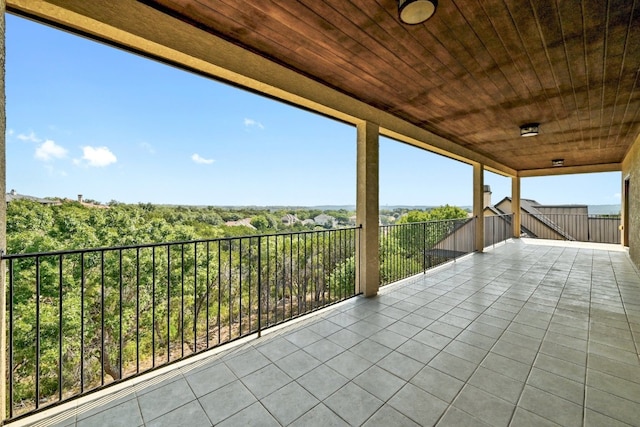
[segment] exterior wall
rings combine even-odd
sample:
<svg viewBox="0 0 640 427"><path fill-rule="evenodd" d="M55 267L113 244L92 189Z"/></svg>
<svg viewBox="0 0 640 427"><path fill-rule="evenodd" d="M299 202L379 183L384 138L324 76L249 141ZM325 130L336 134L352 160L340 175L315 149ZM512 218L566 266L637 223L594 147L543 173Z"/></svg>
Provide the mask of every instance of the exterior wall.
<svg viewBox="0 0 640 427"><path fill-rule="evenodd" d="M623 206L623 214L628 212L628 218L623 222L628 224L628 233L629 241L625 242L629 247L629 253L632 261L640 268L640 137L638 137L622 163L622 185L624 185L624 180L628 178L630 182L629 187L628 202L629 206Z"/></svg>
<svg viewBox="0 0 640 427"><path fill-rule="evenodd" d="M506 214L513 213L511 203L511 201L507 199L503 199L501 202L496 205L497 208L503 212L508 213Z"/></svg>

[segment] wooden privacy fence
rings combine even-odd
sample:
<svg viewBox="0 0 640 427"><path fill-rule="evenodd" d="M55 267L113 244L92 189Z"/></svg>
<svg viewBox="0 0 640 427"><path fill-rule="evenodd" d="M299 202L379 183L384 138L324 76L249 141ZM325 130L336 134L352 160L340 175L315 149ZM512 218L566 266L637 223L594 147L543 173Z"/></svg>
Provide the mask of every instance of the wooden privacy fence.
<svg viewBox="0 0 640 427"><path fill-rule="evenodd" d="M619 215L614 215L554 214L522 214L521 221L523 236L535 238L561 240L619 244L621 240L619 227L621 223L621 219Z"/></svg>

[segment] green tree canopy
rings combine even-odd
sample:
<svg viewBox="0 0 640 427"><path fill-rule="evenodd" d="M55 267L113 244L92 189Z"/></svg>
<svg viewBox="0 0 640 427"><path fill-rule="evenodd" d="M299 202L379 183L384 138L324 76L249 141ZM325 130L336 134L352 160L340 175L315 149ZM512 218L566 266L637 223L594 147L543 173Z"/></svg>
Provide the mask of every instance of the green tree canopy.
<svg viewBox="0 0 640 427"><path fill-rule="evenodd" d="M270 223L268 219L263 215L259 215L254 217L251 221L251 225L255 227L256 229L261 230L265 230L269 227Z"/></svg>
<svg viewBox="0 0 640 427"><path fill-rule="evenodd" d="M468 217L468 211L456 206L451 206L447 204L447 205L437 207L427 211L413 210L402 216L396 223L401 224L431 221L453 219L462 219Z"/></svg>

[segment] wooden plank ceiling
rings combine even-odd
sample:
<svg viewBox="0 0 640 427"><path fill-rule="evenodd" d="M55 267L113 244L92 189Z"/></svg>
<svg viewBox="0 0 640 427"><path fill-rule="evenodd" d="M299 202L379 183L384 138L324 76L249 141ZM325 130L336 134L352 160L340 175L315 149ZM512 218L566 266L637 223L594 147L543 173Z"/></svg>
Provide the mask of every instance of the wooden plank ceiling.
<svg viewBox="0 0 640 427"><path fill-rule="evenodd" d="M413 26L402 24L397 17L397 0L264 0L251 2L232 0L143 0L147 4L284 65L316 80L517 170L550 168L552 159L563 158L566 166L594 165L620 162L640 131L640 0L456 0L440 1L435 15L425 23ZM518 126L530 122L541 123L540 136L521 139Z"/></svg>

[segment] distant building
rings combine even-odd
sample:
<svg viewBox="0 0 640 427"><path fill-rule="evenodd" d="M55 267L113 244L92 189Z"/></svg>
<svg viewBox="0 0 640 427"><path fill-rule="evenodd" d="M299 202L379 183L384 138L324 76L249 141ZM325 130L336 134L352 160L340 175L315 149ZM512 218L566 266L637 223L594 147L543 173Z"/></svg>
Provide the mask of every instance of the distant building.
<svg viewBox="0 0 640 427"><path fill-rule="evenodd" d="M619 243L620 235L618 228L620 221L620 217L601 217L588 214L588 206L575 204L567 205L543 205L534 200L528 199L520 199L521 228L520 233L521 237L527 237L558 240L610 243ZM511 236L512 230L512 218L509 214L513 213L511 197L505 197L493 206L491 202L491 191L489 186L485 186L484 190L485 244L489 245L496 241L501 241ZM444 250L453 255L459 256L474 250L474 241L473 237L475 230L473 223L470 219L457 224L455 228L436 245L440 254Z"/></svg>
<svg viewBox="0 0 640 427"><path fill-rule="evenodd" d="M251 229L257 229L251 223L251 218L246 218L235 221L229 221L225 222L225 225L230 227L237 226L242 226L247 227Z"/></svg>
<svg viewBox="0 0 640 427"><path fill-rule="evenodd" d="M291 226L299 222L299 220L296 215L291 214L287 214L281 218L283 225L287 226Z"/></svg>
<svg viewBox="0 0 640 427"><path fill-rule="evenodd" d="M390 215L380 215L379 218L379 224L382 225L390 225L395 223L396 222L396 218L394 216Z"/></svg>
<svg viewBox="0 0 640 427"><path fill-rule="evenodd" d="M588 234L588 205L542 205L535 200L527 199L520 199L521 219L521 236L526 237L533 237L551 239L589 241ZM484 217L513 213L512 206L512 201L511 197L505 197L495 205L486 207L484 211ZM574 222L578 221L585 222L578 227L565 223L568 221Z"/></svg>
<svg viewBox="0 0 640 427"><path fill-rule="evenodd" d="M77 200L66 198L63 199L63 202L76 202L80 204L85 207L92 208L104 209L108 209L111 207L110 206L94 201L88 199L84 199L82 194L78 194L77 196Z"/></svg>
<svg viewBox="0 0 640 427"><path fill-rule="evenodd" d="M314 221L316 225L325 226L329 226L332 228L336 227L336 219L332 216L323 213L319 215L314 218Z"/></svg>
<svg viewBox="0 0 640 427"><path fill-rule="evenodd" d="M59 205L62 203L58 200L41 198L33 196L19 194L13 189L8 193L6 195L6 202L9 203L13 201L20 200L28 200L36 202L45 205Z"/></svg>

